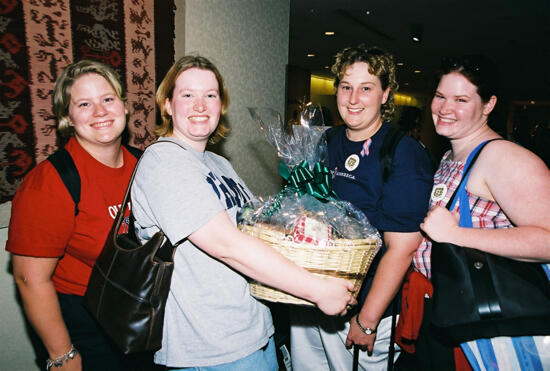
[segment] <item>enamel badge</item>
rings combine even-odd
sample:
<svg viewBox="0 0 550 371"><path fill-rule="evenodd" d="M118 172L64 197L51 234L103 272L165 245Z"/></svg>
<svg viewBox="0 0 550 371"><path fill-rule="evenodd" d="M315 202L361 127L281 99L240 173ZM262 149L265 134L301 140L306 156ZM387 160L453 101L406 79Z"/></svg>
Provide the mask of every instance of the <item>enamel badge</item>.
<svg viewBox="0 0 550 371"><path fill-rule="evenodd" d="M358 155L356 154L352 154L346 159L345 163L345 167L348 171L352 171L356 169L358 167L360 160Z"/></svg>
<svg viewBox="0 0 550 371"><path fill-rule="evenodd" d="M438 184L433 187L431 195L431 199L433 202L437 202L443 200L447 192L448 188L445 184Z"/></svg>

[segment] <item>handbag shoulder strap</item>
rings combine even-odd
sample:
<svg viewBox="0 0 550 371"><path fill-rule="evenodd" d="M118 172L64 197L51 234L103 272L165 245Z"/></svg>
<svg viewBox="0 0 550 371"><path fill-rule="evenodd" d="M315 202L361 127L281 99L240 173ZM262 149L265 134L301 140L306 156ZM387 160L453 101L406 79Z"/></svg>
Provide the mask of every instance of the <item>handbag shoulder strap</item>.
<svg viewBox="0 0 550 371"><path fill-rule="evenodd" d="M471 279L471 283L474 291L474 302L478 315L482 318L499 318L502 314L502 310L498 296L496 292L490 268L487 261L487 253L471 248L463 248ZM465 189L471 170L481 151L489 142L503 138L496 138L494 139L485 141L476 147L469 156L465 164L462 179L452 198L447 205L452 210L456 201L455 195L458 196L460 204L460 227L473 228L468 196Z"/></svg>
<svg viewBox="0 0 550 371"><path fill-rule="evenodd" d="M116 233L119 229L123 219L124 211L129 200L130 200L131 188L140 163L144 156L141 156L136 164L128 184L121 206L118 211L112 228L116 232L112 234L116 237ZM174 141L168 140L162 140L151 143L147 148L148 148L156 144L163 143L172 143L178 146L184 150L187 150L182 145Z"/></svg>
<svg viewBox="0 0 550 371"><path fill-rule="evenodd" d="M75 205L74 212L75 217L79 214L79 210L78 206L81 198L81 179L77 168L71 155L66 148L61 148L46 159L50 161L56 170L67 189Z"/></svg>
<svg viewBox="0 0 550 371"><path fill-rule="evenodd" d="M494 139L488 140L481 143L470 153L464 166L463 174L460 183L451 197L446 206L450 210L454 209L455 204L458 198L461 206L460 210L461 220L460 225L464 227L472 227L469 203L465 188L472 168L484 147L489 143L496 140L505 140L502 138L496 138ZM466 208L462 205L468 206Z"/></svg>

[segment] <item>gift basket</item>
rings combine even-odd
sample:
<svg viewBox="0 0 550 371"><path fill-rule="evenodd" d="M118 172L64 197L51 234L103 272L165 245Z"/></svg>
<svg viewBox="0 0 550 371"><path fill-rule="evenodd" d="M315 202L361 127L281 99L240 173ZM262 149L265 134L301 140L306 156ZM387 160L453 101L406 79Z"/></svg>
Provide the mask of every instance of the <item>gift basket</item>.
<svg viewBox="0 0 550 371"><path fill-rule="evenodd" d="M371 226L363 213L348 202L340 200L330 187L331 173L325 166L328 162L326 141L323 134L326 127L318 124L323 120L315 106L307 104L302 111L299 124L285 128L280 114L273 110L265 108L249 108L250 114L259 124L267 140L274 146L281 161L279 172L287 183L279 193L264 200L260 199L254 200L242 208L238 218L239 228L246 233L261 239L284 256L316 275L345 278L355 283L354 295L357 295L367 271L381 245L381 239L377 230ZM308 305L312 303L257 282L250 281L251 293L254 297L274 302Z"/></svg>

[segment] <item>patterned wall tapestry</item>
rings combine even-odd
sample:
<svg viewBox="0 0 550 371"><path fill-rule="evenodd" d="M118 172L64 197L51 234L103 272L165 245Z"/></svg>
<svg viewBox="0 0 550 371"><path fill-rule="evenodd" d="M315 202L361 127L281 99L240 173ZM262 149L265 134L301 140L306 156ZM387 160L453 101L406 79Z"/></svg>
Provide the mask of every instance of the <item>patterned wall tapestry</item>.
<svg viewBox="0 0 550 371"><path fill-rule="evenodd" d="M131 114L129 125L131 144L142 148L155 139L152 133L156 119L154 93L157 85L174 60L174 0L0 0L0 203L11 199L23 177L33 166L43 160L57 148L60 142L56 130L56 121L51 111L52 91L56 77L67 64L85 58L98 60L111 65L118 71L127 88L128 94L128 108Z"/></svg>

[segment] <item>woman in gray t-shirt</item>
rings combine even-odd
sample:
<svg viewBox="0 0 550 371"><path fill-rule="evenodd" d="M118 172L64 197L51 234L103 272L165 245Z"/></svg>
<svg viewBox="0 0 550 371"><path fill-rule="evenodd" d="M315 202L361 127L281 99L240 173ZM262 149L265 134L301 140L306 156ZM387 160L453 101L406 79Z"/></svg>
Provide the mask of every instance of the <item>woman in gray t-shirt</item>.
<svg viewBox="0 0 550 371"><path fill-rule="evenodd" d="M355 302L350 293L354 285L349 281L333 278L326 279L311 274L285 258L260 240L239 231L236 227L236 213L253 195L225 158L204 150L208 141L218 141L228 130L222 122L228 103L224 81L217 68L208 60L199 56L184 56L173 65L159 87L156 97L163 121L157 132L164 144L158 144L146 150L140 163L132 189L132 206L138 234L142 240L147 240L161 228L173 244L179 244L175 257L175 269L166 308L162 349L155 354L155 362L174 368L219 366L225 369L277 370L277 365L272 338L273 326L269 309L250 295L248 285L244 275L315 303L326 315L346 314L346 306Z"/></svg>

